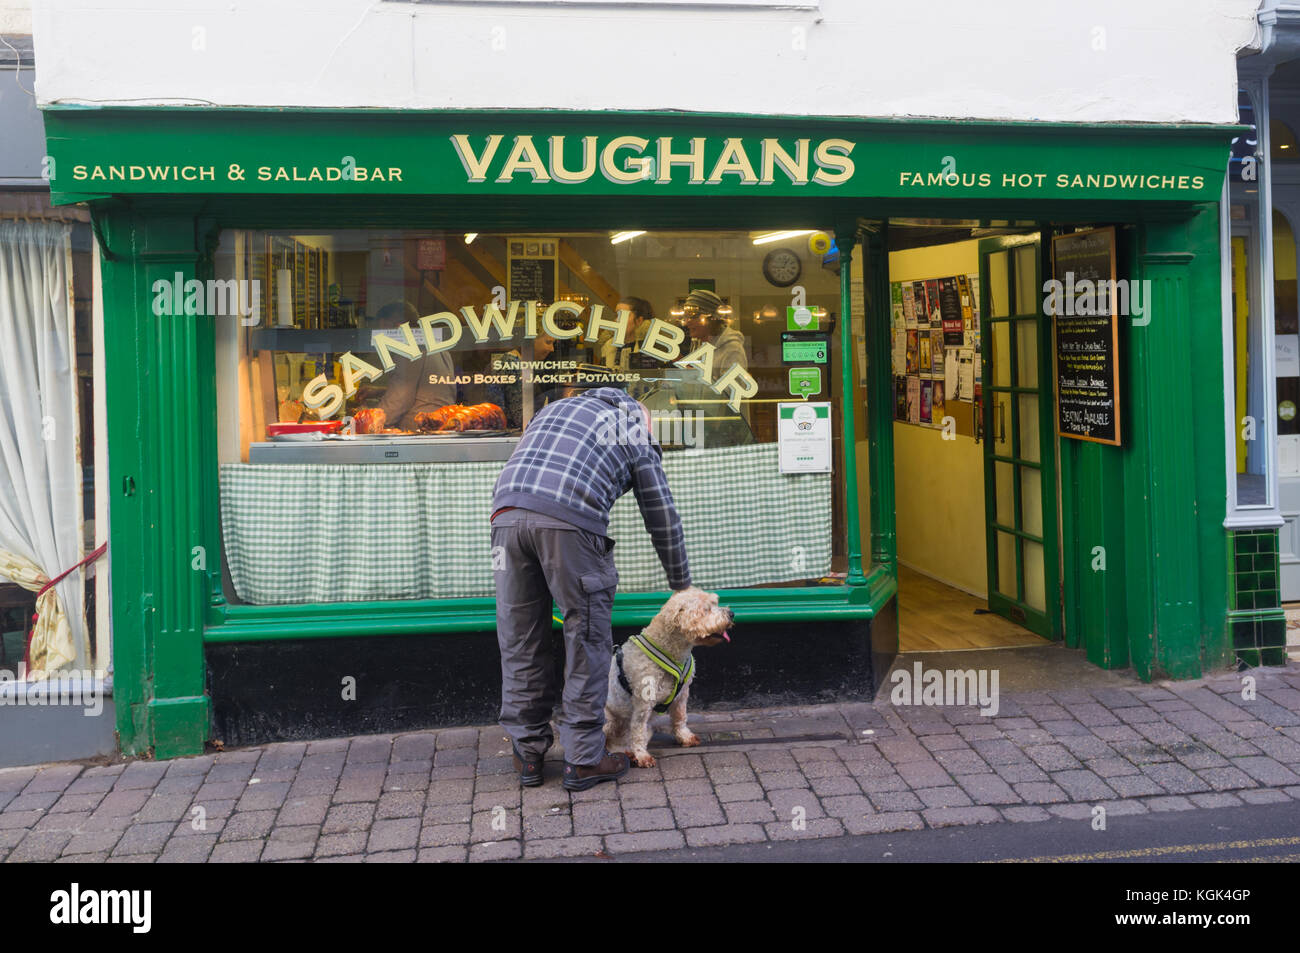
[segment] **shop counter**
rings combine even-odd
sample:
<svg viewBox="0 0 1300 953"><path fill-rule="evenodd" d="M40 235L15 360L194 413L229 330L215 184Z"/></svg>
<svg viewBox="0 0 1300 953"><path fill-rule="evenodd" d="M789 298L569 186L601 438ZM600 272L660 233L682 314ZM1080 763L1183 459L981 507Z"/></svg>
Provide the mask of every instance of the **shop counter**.
<svg viewBox="0 0 1300 953"><path fill-rule="evenodd" d="M329 603L490 596L494 593L489 521L492 493L503 460L433 463L226 464L221 467L221 515L225 554L238 598L249 604ZM832 473L780 474L776 443L664 453L664 466L683 525L694 584L709 589L737 588L818 578L831 570ZM614 505L610 528L621 591L656 591L668 588L663 570L630 491Z"/></svg>

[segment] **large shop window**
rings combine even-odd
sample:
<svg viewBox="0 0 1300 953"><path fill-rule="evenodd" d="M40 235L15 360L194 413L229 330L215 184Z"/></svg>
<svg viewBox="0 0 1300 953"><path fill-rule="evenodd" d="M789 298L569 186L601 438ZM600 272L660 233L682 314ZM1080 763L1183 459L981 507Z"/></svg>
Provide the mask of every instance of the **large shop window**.
<svg viewBox="0 0 1300 953"><path fill-rule="evenodd" d="M799 229L777 235L745 232L637 232L455 233L364 229L308 232L224 231L217 259L217 280L231 316L216 323L221 511L227 595L232 601L259 604L405 600L491 596L493 584L488 517L495 478L532 417L543 406L597 386L622 387L649 408L684 528L694 581L708 588L841 584L845 568L836 331L840 287L834 257ZM616 505L610 521L622 591L663 591L667 583L630 492ZM815 416L803 425L829 435L823 466L783 463L781 437L794 432L796 403L813 405Z"/></svg>

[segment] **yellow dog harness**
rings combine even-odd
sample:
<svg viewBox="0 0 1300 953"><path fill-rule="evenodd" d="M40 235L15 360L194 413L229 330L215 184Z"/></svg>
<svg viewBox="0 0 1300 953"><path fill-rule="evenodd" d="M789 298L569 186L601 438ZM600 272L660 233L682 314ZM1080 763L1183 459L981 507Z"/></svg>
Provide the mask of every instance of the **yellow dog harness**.
<svg viewBox="0 0 1300 953"><path fill-rule="evenodd" d="M669 656L652 643L644 634L630 636L628 641L639 648L659 667L673 677L674 683L672 690L664 701L655 705L653 710L657 713L666 713L682 688L692 677L695 665L692 655L688 655L684 663L680 666ZM618 678L620 686L632 696L633 692L625 674L623 664L623 647L621 644L616 651Z"/></svg>

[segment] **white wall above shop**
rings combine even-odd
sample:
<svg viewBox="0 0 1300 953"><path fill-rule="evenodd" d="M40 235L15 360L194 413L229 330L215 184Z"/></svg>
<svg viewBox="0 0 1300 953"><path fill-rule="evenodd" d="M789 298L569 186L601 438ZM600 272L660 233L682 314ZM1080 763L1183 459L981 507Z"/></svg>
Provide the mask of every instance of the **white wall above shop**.
<svg viewBox="0 0 1300 953"><path fill-rule="evenodd" d="M36 0L34 26L40 103L82 104L504 109L677 110L789 115L918 116L1054 121L1233 122L1236 118L1236 52L1255 40L1257 0L916 0L789 0L783 9L770 0L657 0L650 2L523 0L516 2L403 3L363 0L161 0Z"/></svg>

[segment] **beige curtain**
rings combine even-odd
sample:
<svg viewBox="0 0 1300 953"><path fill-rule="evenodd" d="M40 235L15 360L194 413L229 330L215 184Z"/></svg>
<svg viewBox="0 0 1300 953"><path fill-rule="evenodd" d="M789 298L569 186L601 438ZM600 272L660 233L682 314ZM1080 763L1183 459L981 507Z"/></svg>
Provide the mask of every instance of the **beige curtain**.
<svg viewBox="0 0 1300 953"><path fill-rule="evenodd" d="M0 222L0 575L34 591L79 562L84 556L76 358L70 226L43 222ZM84 615L84 570L78 570L47 591L38 601L39 622L31 643L32 668L38 675L65 667L90 668L91 660Z"/></svg>
<svg viewBox="0 0 1300 953"><path fill-rule="evenodd" d="M29 678L38 679L76 660L77 654L68 620L59 601L56 588L50 588L40 595L36 604L38 622L30 641L30 663ZM18 555L0 550L0 577L5 577L31 591L38 592L50 579L32 562Z"/></svg>

